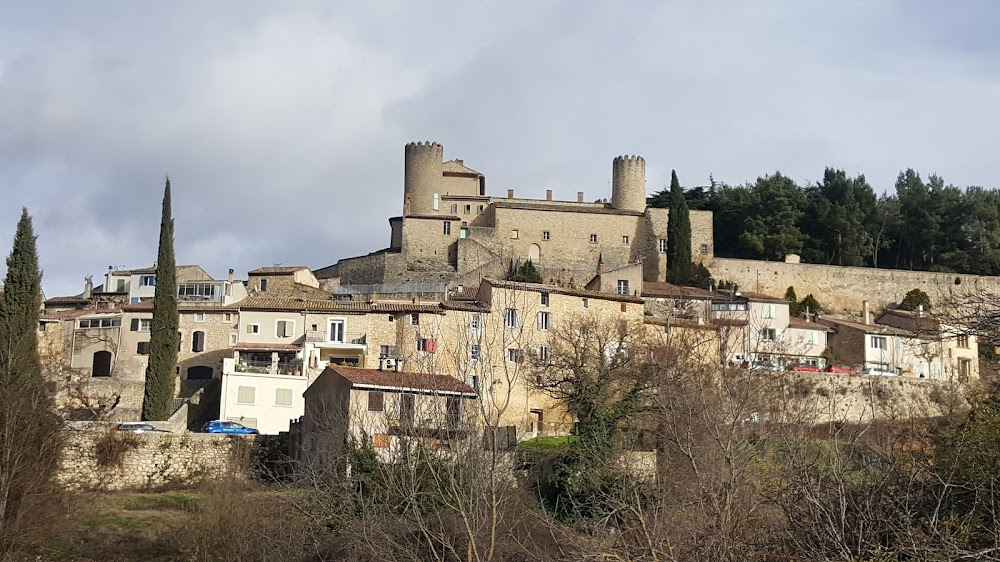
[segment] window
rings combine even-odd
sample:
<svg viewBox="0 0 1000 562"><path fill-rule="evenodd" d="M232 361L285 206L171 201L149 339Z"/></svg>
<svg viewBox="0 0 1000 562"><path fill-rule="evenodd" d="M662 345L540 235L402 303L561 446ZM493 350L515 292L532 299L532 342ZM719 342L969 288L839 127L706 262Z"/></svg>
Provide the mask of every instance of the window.
<svg viewBox="0 0 1000 562"><path fill-rule="evenodd" d="M259 284L260 290L261 292L265 292L267 289L268 280L265 278L266 279L261 279Z"/></svg>
<svg viewBox="0 0 1000 562"><path fill-rule="evenodd" d="M540 296L540 305L544 307L548 307L550 303L550 294L547 292L543 292Z"/></svg>
<svg viewBox="0 0 1000 562"><path fill-rule="evenodd" d="M419 314L417 313L412 313L410 316L410 321L411 325L419 325L420 323L419 318Z"/></svg>
<svg viewBox="0 0 1000 562"><path fill-rule="evenodd" d="M151 330L151 319L139 319L135 318L131 320L131 331L148 332Z"/></svg>
<svg viewBox="0 0 1000 562"><path fill-rule="evenodd" d="M126 280L120 278L117 282L117 288L116 292L121 293L127 292L126 291Z"/></svg>
<svg viewBox="0 0 1000 562"><path fill-rule="evenodd" d="M194 316L194 321L197 322L204 322L205 320L205 314L203 313L195 313Z"/></svg>
<svg viewBox="0 0 1000 562"><path fill-rule="evenodd" d="M451 207L451 213L456 214L458 213L458 204L452 204Z"/></svg>
<svg viewBox="0 0 1000 562"><path fill-rule="evenodd" d="M700 253L703 255L707 255L709 252L709 246L706 244L702 244L700 247Z"/></svg>
<svg viewBox="0 0 1000 562"><path fill-rule="evenodd" d="M464 239L468 238L469 232L469 231L468 227L464 226L460 228L460 239Z"/></svg>
<svg viewBox="0 0 1000 562"><path fill-rule="evenodd" d="M140 302L140 298L138 297L131 297L130 300L130 304L135 304Z"/></svg>
<svg viewBox="0 0 1000 562"><path fill-rule="evenodd" d="M658 244L658 248L659 252L666 252L667 246L667 240L665 239L659 239Z"/></svg>
<svg viewBox="0 0 1000 562"><path fill-rule="evenodd" d="M517 229L512 229L511 232L510 238L513 239L518 239L519 233Z"/></svg>
<svg viewBox="0 0 1000 562"><path fill-rule="evenodd" d="M237 334L232 332L229 336L229 345L234 347L237 343Z"/></svg>
<svg viewBox="0 0 1000 562"><path fill-rule="evenodd" d="M626 245L628 245L630 241L629 236L625 235L622 238L622 243Z"/></svg>
<svg viewBox="0 0 1000 562"><path fill-rule="evenodd" d="M156 287L156 275L142 275L140 278L140 286L151 286Z"/></svg>
<svg viewBox="0 0 1000 562"><path fill-rule="evenodd" d="M242 404L251 405L255 404L255 387L249 386L238 386L237 404Z"/></svg>
<svg viewBox="0 0 1000 562"><path fill-rule="evenodd" d="M103 319L79 320L79 328L100 328L121 327L121 319L110 319L107 318Z"/></svg>
<svg viewBox="0 0 1000 562"><path fill-rule="evenodd" d="M293 398L292 389L287 389L277 388L275 395L275 406L286 407L291 407Z"/></svg>
<svg viewBox="0 0 1000 562"><path fill-rule="evenodd" d="M399 398L399 407L400 425L404 427L412 427L414 423L415 405L415 395L411 394L401 394Z"/></svg>
<svg viewBox="0 0 1000 562"><path fill-rule="evenodd" d="M777 337L776 330L772 328L762 328L760 331L760 337L761 341L766 341L771 342L776 341Z"/></svg>
<svg viewBox="0 0 1000 562"><path fill-rule="evenodd" d="M538 330L543 331L549 330L550 326L550 312L539 312L537 318Z"/></svg>
<svg viewBox="0 0 1000 562"><path fill-rule="evenodd" d="M334 342L343 343L345 336L345 322L342 320L331 320L329 326L329 341Z"/></svg>
<svg viewBox="0 0 1000 562"><path fill-rule="evenodd" d="M294 321L286 320L277 320L276 323L276 337L281 338L286 338L293 337L294 327Z"/></svg>
<svg viewBox="0 0 1000 562"><path fill-rule="evenodd" d="M440 202L440 198L439 193L433 193L433 208L434 212L439 210Z"/></svg>
<svg viewBox="0 0 1000 562"><path fill-rule="evenodd" d="M196 353L204 351L205 345L205 332L201 331L194 331L192 335L192 347L191 351Z"/></svg>
<svg viewBox="0 0 1000 562"><path fill-rule="evenodd" d="M472 208L471 204L466 204L464 207L464 214L471 214L471 210Z"/></svg>
<svg viewBox="0 0 1000 562"><path fill-rule="evenodd" d="M617 293L621 295L629 295L629 284L628 280L618 280L617 285Z"/></svg>
<svg viewBox="0 0 1000 562"><path fill-rule="evenodd" d="M969 377L971 374L971 367L972 363L970 359L959 359L958 363L959 367L959 373L960 377L965 378Z"/></svg>
<svg viewBox="0 0 1000 562"><path fill-rule="evenodd" d="M139 355L149 355L149 341L145 342L137 342L137 349L136 353Z"/></svg>
<svg viewBox="0 0 1000 562"><path fill-rule="evenodd" d="M957 336L957 346L961 348L969 348L969 338L967 334L962 334Z"/></svg>
<svg viewBox="0 0 1000 562"><path fill-rule="evenodd" d="M546 344L542 344L539 348L538 358L542 361L548 362L550 358L550 346Z"/></svg>
<svg viewBox="0 0 1000 562"><path fill-rule="evenodd" d="M443 235L450 235L451 233L451 223L447 221L446 220L443 224Z"/></svg>
<svg viewBox="0 0 1000 562"><path fill-rule="evenodd" d="M368 411L379 412L384 411L384 394L380 391L368 391Z"/></svg>
<svg viewBox="0 0 1000 562"><path fill-rule="evenodd" d="M46 331L46 328L47 324L43 322L39 322L38 330L42 332Z"/></svg>
<svg viewBox="0 0 1000 562"><path fill-rule="evenodd" d="M246 333L249 334L259 334L260 330L260 328L259 324L247 324L246 327Z"/></svg>
<svg viewBox="0 0 1000 562"><path fill-rule="evenodd" d="M518 309L509 308L505 310L505 328L515 328L520 327L520 319Z"/></svg>
<svg viewBox="0 0 1000 562"><path fill-rule="evenodd" d="M482 214L484 211L484 205L479 205L477 210L477 214Z"/></svg>
<svg viewBox="0 0 1000 562"><path fill-rule="evenodd" d="M232 322L233 320L233 314L231 313L224 313L223 318L224 322Z"/></svg>
<svg viewBox="0 0 1000 562"><path fill-rule="evenodd" d="M389 345L380 345L380 357L389 358L396 358L396 347Z"/></svg>
<svg viewBox="0 0 1000 562"><path fill-rule="evenodd" d="M543 231L542 236L542 240L550 240L551 236L550 235L550 231Z"/></svg>
<svg viewBox="0 0 1000 562"><path fill-rule="evenodd" d="M589 239L591 243L597 243L598 240L597 235L598 234L590 234L590 235Z"/></svg>
<svg viewBox="0 0 1000 562"><path fill-rule="evenodd" d="M470 323L469 327L470 331L477 332L482 329L482 316L479 314L473 314L470 318Z"/></svg>
<svg viewBox="0 0 1000 562"><path fill-rule="evenodd" d="M585 297L581 299L582 303L582 307L585 309L589 308L589 302L588 298Z"/></svg>
<svg viewBox="0 0 1000 562"><path fill-rule="evenodd" d="M428 345L429 339L427 338L418 337L416 341L416 350L419 351L424 352L428 351Z"/></svg>
<svg viewBox="0 0 1000 562"><path fill-rule="evenodd" d="M469 355L471 361L481 361L481 346L478 344L470 344L470 351Z"/></svg>
<svg viewBox="0 0 1000 562"><path fill-rule="evenodd" d="M507 360L510 362L517 363L522 363L524 359L524 355L523 350L514 348L508 348Z"/></svg>
<svg viewBox="0 0 1000 562"><path fill-rule="evenodd" d="M806 343L810 344L811 345L816 344L816 331L812 330L808 330L806 333Z"/></svg>
<svg viewBox="0 0 1000 562"><path fill-rule="evenodd" d="M461 419L461 411L462 401L460 397L450 396L446 398L446 423L449 428L455 428L459 426Z"/></svg>
<svg viewBox="0 0 1000 562"><path fill-rule="evenodd" d="M887 347L887 338L884 336L871 336L871 348L876 349L885 350Z"/></svg>

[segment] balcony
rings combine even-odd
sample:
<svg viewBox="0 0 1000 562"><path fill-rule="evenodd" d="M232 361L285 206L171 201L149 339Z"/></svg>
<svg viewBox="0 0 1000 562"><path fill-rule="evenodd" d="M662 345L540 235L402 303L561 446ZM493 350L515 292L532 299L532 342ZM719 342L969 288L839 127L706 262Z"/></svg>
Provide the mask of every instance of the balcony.
<svg viewBox="0 0 1000 562"><path fill-rule="evenodd" d="M344 334L342 340L331 340L329 332L323 331L307 331L305 337L305 342L319 349L331 348L365 350L367 347L367 334L360 332L353 332L349 331Z"/></svg>
<svg viewBox="0 0 1000 562"><path fill-rule="evenodd" d="M265 360L240 357L239 359L227 358L223 360L223 374L231 373L265 375L302 376L305 370L301 362L289 357L281 357L277 360Z"/></svg>
<svg viewBox="0 0 1000 562"><path fill-rule="evenodd" d="M189 282L187 283L179 283L177 289L178 293L177 298L179 302L216 302L220 303L224 302L227 290L226 282Z"/></svg>

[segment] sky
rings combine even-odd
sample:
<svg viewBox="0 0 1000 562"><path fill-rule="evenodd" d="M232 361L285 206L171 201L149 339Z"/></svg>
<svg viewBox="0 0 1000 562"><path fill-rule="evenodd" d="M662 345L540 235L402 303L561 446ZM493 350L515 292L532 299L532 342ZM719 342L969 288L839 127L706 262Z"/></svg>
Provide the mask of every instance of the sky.
<svg viewBox="0 0 1000 562"><path fill-rule="evenodd" d="M428 139L443 143L446 159L458 158L486 175L489 194L540 197L550 188L558 199L610 197L611 164L615 155L638 154L646 158L648 191L665 188L674 168L685 186L706 185L710 179L737 185L778 170L801 183L816 182L828 165L866 176L877 191L891 189L898 171L910 167L958 185L1000 186L1000 158L995 157L1000 120L1000 37L994 31L1000 5L990 0L943 2L911 0L846 1L586 2L563 0L456 2L344 2L182 1L157 3L0 0L0 254L7 253L22 206L33 215L46 296L78 294L88 274L100 279L108 267L142 268L155 262L164 177L171 177L177 263L201 264L215 278L275 264L321 267L389 245L388 218L401 213L404 144Z"/></svg>

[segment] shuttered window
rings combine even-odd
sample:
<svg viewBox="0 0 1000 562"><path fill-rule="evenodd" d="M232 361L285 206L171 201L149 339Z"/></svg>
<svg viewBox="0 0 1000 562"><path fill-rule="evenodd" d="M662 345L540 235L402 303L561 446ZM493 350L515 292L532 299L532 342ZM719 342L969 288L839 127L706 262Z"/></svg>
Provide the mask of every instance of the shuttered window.
<svg viewBox="0 0 1000 562"><path fill-rule="evenodd" d="M255 402L255 387L249 386L239 386L238 389L237 403L242 404L253 405Z"/></svg>

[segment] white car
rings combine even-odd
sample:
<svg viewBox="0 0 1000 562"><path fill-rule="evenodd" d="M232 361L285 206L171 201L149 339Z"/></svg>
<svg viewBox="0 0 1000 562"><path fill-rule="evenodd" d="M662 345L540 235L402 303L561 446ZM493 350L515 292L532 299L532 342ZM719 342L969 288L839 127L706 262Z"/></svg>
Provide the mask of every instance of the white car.
<svg viewBox="0 0 1000 562"><path fill-rule="evenodd" d="M880 376L895 377L900 375L897 372L879 368L875 367L870 367L863 370L863 374L873 376Z"/></svg>

